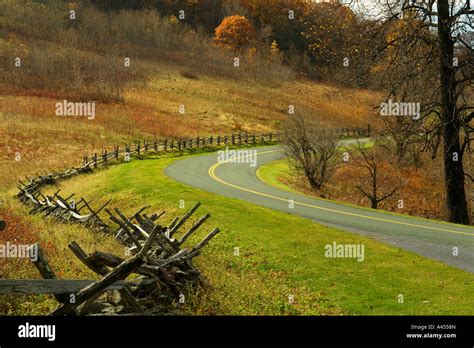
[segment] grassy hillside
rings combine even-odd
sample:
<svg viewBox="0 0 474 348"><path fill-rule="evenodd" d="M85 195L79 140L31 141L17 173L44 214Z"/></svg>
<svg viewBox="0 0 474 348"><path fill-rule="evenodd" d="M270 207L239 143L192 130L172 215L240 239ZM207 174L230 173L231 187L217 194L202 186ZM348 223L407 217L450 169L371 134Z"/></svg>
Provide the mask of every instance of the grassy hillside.
<svg viewBox="0 0 474 348"><path fill-rule="evenodd" d="M187 309L190 313L207 314L323 314L327 315L350 314L415 314L469 314L474 302L474 297L466 295L472 292L474 281L473 275L402 250L384 245L371 239L322 226L307 220L243 202L214 195L174 182L164 175L163 169L176 158L166 156L111 167L91 175L76 178L49 190L62 189L65 195L75 192L88 197L101 197L96 204L110 197L114 197L114 204L129 213L145 203L151 205L150 211L167 211L166 222L185 212L178 207L179 200L184 200L187 209L197 201L203 202L200 214L210 212L212 217L201 232L190 243L194 242L215 226L219 226L222 232L196 261L210 283L197 300L189 303ZM59 270L61 278L87 276L75 258L67 258L67 243L75 239L89 252L97 249L122 254L124 249L110 240L78 227L44 222L35 217L31 223L50 257L53 268ZM324 257L324 245L333 243L365 244L367 258L363 263L350 259L336 261ZM14 312L39 313L36 306L27 307L18 301L13 308ZM25 277L35 277L33 266L26 266L22 272ZM401 305L397 300L398 294L404 294L405 302ZM52 302L42 302L43 309L50 309ZM17 202L10 207L26 211ZM289 295L294 295L295 303L289 304ZM240 256L235 256L235 247L239 248Z"/></svg>
<svg viewBox="0 0 474 348"><path fill-rule="evenodd" d="M81 118L60 118L54 115L54 105L58 99L45 96L20 95L9 93L0 96L0 121L5 127L0 127L0 197L3 203L0 207L0 214L8 223L7 230L0 235L0 242L15 240L19 243L32 243L39 240L60 278L83 279L96 277L71 257L67 246L73 239L88 251L99 250L122 254L122 248L109 239L92 233L80 227L45 223L41 217L28 215L27 210L11 198L16 181L34 173L76 165L80 162L82 156L117 144L145 138L219 134L233 132L264 132L276 130L279 122L286 117L284 113L289 104L305 103L306 107L325 111L317 115L331 115L334 126L366 125L365 115L370 109L371 93L363 91L353 91L358 108L354 108L338 89L305 81L282 82L279 86L251 81L230 81L211 76L196 74L197 79L182 78L178 65L156 63L157 74L151 75L144 89L126 89L123 102L97 103L97 119L89 121ZM262 272L257 265L260 261L259 251L249 251L250 247L258 249L259 241L251 241L248 233L243 245L241 262L231 257L233 249L238 240L233 238L209 248L209 254L198 263L212 284L200 297L200 302L190 305L189 312L203 314L339 314L348 310L338 308L332 301L321 299L318 293L301 285L296 289L294 282L286 277L293 264L289 258L284 268ZM142 197L153 204L153 208L170 208L170 217L174 214L171 200L178 192L170 189L170 182L162 178L153 189L170 195L164 200L160 195L140 197L153 181L144 186L139 183L124 192L122 186L110 193L117 205L132 207ZM56 306L55 300L47 296L5 297L0 301L0 314L46 314ZM224 217L234 209L236 205L231 205L224 211L214 210L225 202L217 200L211 207L207 204L211 196L201 197L190 190L185 198L190 201L203 200L205 210L211 212L217 218L211 222L224 228L228 236L230 229L234 237L249 226L238 226L239 213L247 214L248 209L256 219L263 211L247 206L244 211L236 210L230 219L236 219L234 226L223 225ZM0 276L8 278L39 278L37 272L27 260L3 260L0 264ZM269 215L269 220L258 226L259 230L269 231L275 215ZM296 306L288 306L287 296L292 293L297 299ZM186 107L186 115L178 114L178 107L183 103ZM95 190L83 194L92 198L102 194ZM16 153L21 153L21 161L14 161ZM154 170L155 174L168 160ZM229 254L223 256L221 247ZM179 192L187 190L181 186ZM290 218L287 225L293 225Z"/></svg>
<svg viewBox="0 0 474 348"><path fill-rule="evenodd" d="M0 129L0 169L3 174L0 179L0 187L6 187L15 183L18 176L27 175L44 168L53 168L74 165L85 154L119 143L153 137L169 137L220 134L228 132L259 132L276 130L279 123L286 117L288 105L303 106L315 112L315 116L335 126L366 126L371 106L375 101L373 93L366 91L350 91L303 81L283 82L277 85L270 85L253 81L231 81L198 74L196 79L187 79L181 76L179 67L156 63L157 73L150 76L145 88L124 90L124 102L96 103L96 117L93 121L78 117L59 117L55 115L55 104L60 100L44 96L17 95L13 93L0 95L0 122L5 126ZM14 162L16 152L21 154L22 161ZM179 105L185 105L185 114L179 114Z"/></svg>
<svg viewBox="0 0 474 348"><path fill-rule="evenodd" d="M161 17L154 11L125 11L114 14L101 12L80 2L71 3L53 2L47 4L10 0L0 3L0 121L4 127L0 127L0 187L4 188L13 185L18 177L49 167L71 166L85 153L100 150L120 142L131 141L145 137L173 137L243 131L254 132L275 130L280 122L286 118L289 104L312 111L315 117L332 126L367 126L367 117L378 100L373 92L341 89L295 79L290 68L284 66L277 60L269 61L265 50L235 52L214 46L210 38L188 28L185 24ZM65 99L82 102L96 101L96 118L89 121L83 117L56 117L54 104ZM67 19L70 10L76 11L76 20ZM241 59L240 67L234 67L233 62L236 55ZM124 66L124 57L130 58L130 67ZM21 155L21 161L14 162L16 153ZM15 65L17 57L22 61L20 66ZM184 106L184 115L179 112L180 106Z"/></svg>

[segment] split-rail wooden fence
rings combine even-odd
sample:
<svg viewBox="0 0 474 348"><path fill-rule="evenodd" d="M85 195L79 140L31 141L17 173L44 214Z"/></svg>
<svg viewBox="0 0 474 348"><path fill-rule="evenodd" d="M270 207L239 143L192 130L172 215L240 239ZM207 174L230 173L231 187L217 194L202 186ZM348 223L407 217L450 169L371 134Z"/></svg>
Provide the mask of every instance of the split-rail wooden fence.
<svg viewBox="0 0 474 348"><path fill-rule="evenodd" d="M119 256L98 251L88 254L74 240L68 247L80 261L99 276L100 280L63 280L57 278L38 243L29 248L36 248L34 263L43 279L29 280L0 279L0 294L53 294L60 305L51 315L146 314L157 314L168 313L180 303L184 303L186 289L195 288L204 281L192 263L192 259L200 254L202 248L219 232L218 228L213 229L201 242L191 248L182 248L184 242L210 218L209 212L191 224L187 223L200 205L199 201L181 217L176 217L168 224L156 222L163 216L164 212L147 215L145 206L129 217L116 207L113 211L108 209L111 199L97 208L92 207L92 201L84 198L76 199L75 193L63 198L58 190L50 196L42 192L42 188L77 175L89 173L99 166L105 166L114 161L128 161L134 156L139 157L150 152L184 151L195 148L229 146L249 146L281 142L281 134L238 134L203 137L187 139L155 139L126 144L123 148L115 145L112 150L83 157L82 165L61 171L19 180L17 199L31 208L30 214L40 214L67 223L79 223L95 231L113 235L116 240L124 245L129 256L125 259ZM353 137L370 136L370 128L344 128L336 130L341 137ZM106 213L116 227L110 226L102 216ZM187 225L186 231L178 237L179 231ZM138 275L131 280L126 280L131 273Z"/></svg>

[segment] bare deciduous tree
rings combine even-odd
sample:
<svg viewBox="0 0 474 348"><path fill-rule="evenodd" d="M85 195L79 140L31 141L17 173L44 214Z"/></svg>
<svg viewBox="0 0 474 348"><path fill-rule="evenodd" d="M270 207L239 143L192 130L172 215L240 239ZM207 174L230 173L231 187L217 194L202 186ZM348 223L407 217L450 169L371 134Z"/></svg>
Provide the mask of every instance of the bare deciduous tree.
<svg viewBox="0 0 474 348"><path fill-rule="evenodd" d="M284 143L292 166L297 169L303 171L311 187L316 190L320 190L330 177L334 171L338 162L335 157L339 140L338 135L334 132L325 129L325 125L313 121L310 116L298 113L294 115L290 115L290 120L285 123L284 136Z"/></svg>
<svg viewBox="0 0 474 348"><path fill-rule="evenodd" d="M364 146L361 142L357 141L357 146L355 146L355 153L353 153L351 163L356 166L365 169L368 175L359 181L364 181L364 183L357 184L356 187L360 192L368 198L371 204L371 208L377 209L379 203L391 197L400 189L402 182L401 171L397 170L397 173L392 173L388 171L386 166L387 160L386 153L383 159L377 156L375 152L364 147ZM388 178L395 174L396 178L396 182L394 183Z"/></svg>

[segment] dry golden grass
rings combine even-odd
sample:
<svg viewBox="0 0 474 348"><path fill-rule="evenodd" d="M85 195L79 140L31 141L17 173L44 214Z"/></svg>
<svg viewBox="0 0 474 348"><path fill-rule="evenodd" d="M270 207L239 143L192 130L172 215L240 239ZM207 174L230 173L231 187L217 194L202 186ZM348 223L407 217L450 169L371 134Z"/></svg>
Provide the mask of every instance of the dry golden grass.
<svg viewBox="0 0 474 348"><path fill-rule="evenodd" d="M217 79L204 76L195 81L181 77L178 66L161 67L157 75L150 77L148 85L142 89L125 89L123 102L96 102L96 119L88 120L84 117L59 117L55 115L55 103L61 100L55 98L5 94L0 96L0 123L5 126L0 129L0 187L11 187L18 178L49 168L56 169L78 164L84 155L130 141L156 136L161 138L181 136L190 136L244 132L262 132L277 131L281 121L287 118L288 105L304 108L324 117L324 121L335 127L367 126L368 116L377 99L371 92L344 90L303 81L283 83L277 87L251 82ZM179 114L179 105L185 105L185 114ZM14 162L16 152L21 154L21 161Z"/></svg>
<svg viewBox="0 0 474 348"><path fill-rule="evenodd" d="M259 48L257 53L237 52L216 47L210 39L184 25L162 18L154 11L135 12L125 11L111 15L81 2L72 4L24 2L17 0L10 0L0 4L0 20L5 34L0 40L0 121L5 127L0 128L0 187L11 187L18 178L46 168L60 168L76 164L84 154L143 137L161 137L192 136L236 132L266 132L278 130L279 123L287 117L289 104L323 116L326 123L335 127L366 126L371 109L378 101L371 92L342 89L292 79L291 69L276 61L269 61L264 49ZM96 118L90 122L80 117L55 117L55 103L65 99L79 101L96 100ZM78 21L73 24L63 15L72 8L77 12ZM14 67L13 57L22 57L22 67ZM233 61L235 54L241 59L241 66L233 67ZM130 56L132 64L125 69L123 59ZM21 154L21 161L13 162L16 153ZM185 114L180 113L180 106L184 106Z"/></svg>

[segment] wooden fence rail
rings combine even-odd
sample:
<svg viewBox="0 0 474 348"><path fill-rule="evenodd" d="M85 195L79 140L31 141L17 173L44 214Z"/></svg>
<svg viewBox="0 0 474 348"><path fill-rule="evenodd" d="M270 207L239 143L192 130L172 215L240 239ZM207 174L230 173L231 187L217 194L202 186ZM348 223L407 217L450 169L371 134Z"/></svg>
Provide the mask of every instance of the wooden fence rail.
<svg viewBox="0 0 474 348"><path fill-rule="evenodd" d="M157 222L164 213L145 214L146 207L142 208L128 218L116 207L113 212L104 208L111 221L117 225L115 229L107 225L107 230L114 235L115 239L126 247L128 258L97 251L89 254L74 241L69 244L69 248L82 263L99 276L100 280L69 280L57 279L56 275L46 258L38 243L29 247L29 257L44 279L38 280L20 280L0 279L0 294L53 294L60 305L51 315L122 314L152 314L167 313L179 304L186 292L202 283L201 274L191 262L220 230L215 227L198 243L191 247L182 247L187 239L200 228L210 216L209 212L192 224L188 223L201 204L198 202L182 216L174 219L168 224ZM100 298L103 293L114 291L118 291L120 300L112 303ZM128 276L133 273L138 276L128 281ZM57 192L56 204L62 200ZM63 209L74 210L65 203ZM29 205L36 204L31 200ZM56 210L56 206L48 209ZM57 216L63 217L64 212Z"/></svg>
<svg viewBox="0 0 474 348"><path fill-rule="evenodd" d="M119 159L119 157L127 160L133 155L141 155L152 150L156 152L167 151L180 151L209 146L214 147L225 146L258 145L274 143L282 141L283 133L263 133L261 134L237 133L232 134L202 137L198 136L195 138L157 139L138 141L134 142L133 146L129 143L122 147L115 145L112 151L102 150L101 156L94 152L89 159L88 155L83 157L83 164L96 167L100 164L105 164L112 159ZM341 137L370 137L371 133L371 128L369 124L366 128L339 128L332 130Z"/></svg>
<svg viewBox="0 0 474 348"><path fill-rule="evenodd" d="M94 280L76 280L54 279L24 279L18 280L0 279L0 295L15 294L45 294L64 295L68 295L76 293L85 287L94 283ZM109 291L123 289L126 284L126 281L117 281L106 289Z"/></svg>

